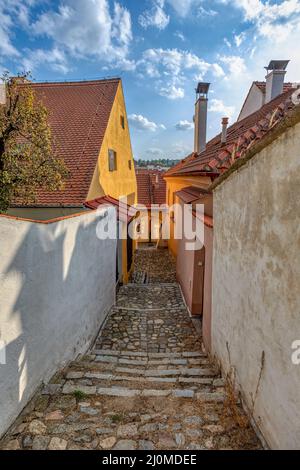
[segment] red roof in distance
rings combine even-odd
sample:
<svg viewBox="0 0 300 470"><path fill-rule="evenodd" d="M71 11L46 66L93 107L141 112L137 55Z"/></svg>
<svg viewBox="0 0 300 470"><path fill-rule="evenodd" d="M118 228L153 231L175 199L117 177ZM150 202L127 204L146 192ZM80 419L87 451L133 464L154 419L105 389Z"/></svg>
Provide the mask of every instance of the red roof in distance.
<svg viewBox="0 0 300 470"><path fill-rule="evenodd" d="M164 172L157 170L140 169L136 169L136 174L138 194L138 204L144 205L148 207L155 204L160 205L166 204L166 183L163 178Z"/></svg>

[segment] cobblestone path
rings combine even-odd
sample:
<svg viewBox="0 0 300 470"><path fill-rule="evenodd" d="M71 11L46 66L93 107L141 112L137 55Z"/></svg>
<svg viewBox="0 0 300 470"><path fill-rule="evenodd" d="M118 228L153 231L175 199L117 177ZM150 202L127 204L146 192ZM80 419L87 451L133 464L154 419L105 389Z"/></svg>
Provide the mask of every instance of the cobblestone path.
<svg viewBox="0 0 300 470"><path fill-rule="evenodd" d="M92 350L85 356L79 358L54 377L30 403L0 444L2 449L114 449L119 450L186 449L259 449L260 445L242 410L228 395L224 381L201 348L201 339L196 331L184 305L179 288L175 281L174 263L166 250L152 251L138 251L136 262L136 280L145 279L139 284L131 284L121 287L114 307Z"/></svg>

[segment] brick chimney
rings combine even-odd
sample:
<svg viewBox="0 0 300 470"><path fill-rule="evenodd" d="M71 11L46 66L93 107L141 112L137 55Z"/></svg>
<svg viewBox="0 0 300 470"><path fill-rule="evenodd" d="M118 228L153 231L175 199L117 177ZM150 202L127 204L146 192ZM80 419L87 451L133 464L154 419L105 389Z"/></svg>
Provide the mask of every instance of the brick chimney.
<svg viewBox="0 0 300 470"><path fill-rule="evenodd" d="M199 154L206 150L206 145L207 123L208 101L208 94L210 83L199 83L196 92L195 116L194 117L195 130L194 143L194 151Z"/></svg>
<svg viewBox="0 0 300 470"><path fill-rule="evenodd" d="M289 60L272 60L269 65L265 69L267 70L266 83L266 94L265 103L269 102L278 96L283 92L284 80L285 78L287 65L289 64Z"/></svg>

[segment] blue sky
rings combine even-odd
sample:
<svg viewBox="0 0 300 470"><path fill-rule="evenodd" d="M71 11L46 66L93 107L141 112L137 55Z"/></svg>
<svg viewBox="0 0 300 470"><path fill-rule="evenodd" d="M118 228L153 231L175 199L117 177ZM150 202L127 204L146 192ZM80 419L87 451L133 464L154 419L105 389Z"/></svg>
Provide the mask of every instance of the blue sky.
<svg viewBox="0 0 300 470"><path fill-rule="evenodd" d="M300 0L269 1L257 0L32 0L0 0L0 71L8 69L13 73L29 69L36 80L96 79L106 76L122 76L135 157L148 159L161 157L178 158L186 156L193 148L193 136L192 121L195 97L195 87L198 81L211 81L208 132L210 138L220 131L222 116L228 116L234 121L252 81L265 79L264 67L272 59L291 59L286 80L300 81L300 55L297 49L300 42Z"/></svg>

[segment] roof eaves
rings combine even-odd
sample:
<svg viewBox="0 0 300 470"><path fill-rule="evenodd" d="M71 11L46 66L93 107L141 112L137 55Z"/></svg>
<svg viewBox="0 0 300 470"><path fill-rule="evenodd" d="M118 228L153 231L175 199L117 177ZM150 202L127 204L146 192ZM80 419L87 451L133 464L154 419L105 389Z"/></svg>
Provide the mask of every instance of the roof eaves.
<svg viewBox="0 0 300 470"><path fill-rule="evenodd" d="M252 145L244 154L244 155L235 161L226 172L222 173L211 185L209 188L212 191L222 183L233 173L243 166L258 153L264 149L285 132L290 128L294 126L300 122L300 105L297 106L287 112L287 113L277 125L273 127L259 140Z"/></svg>

